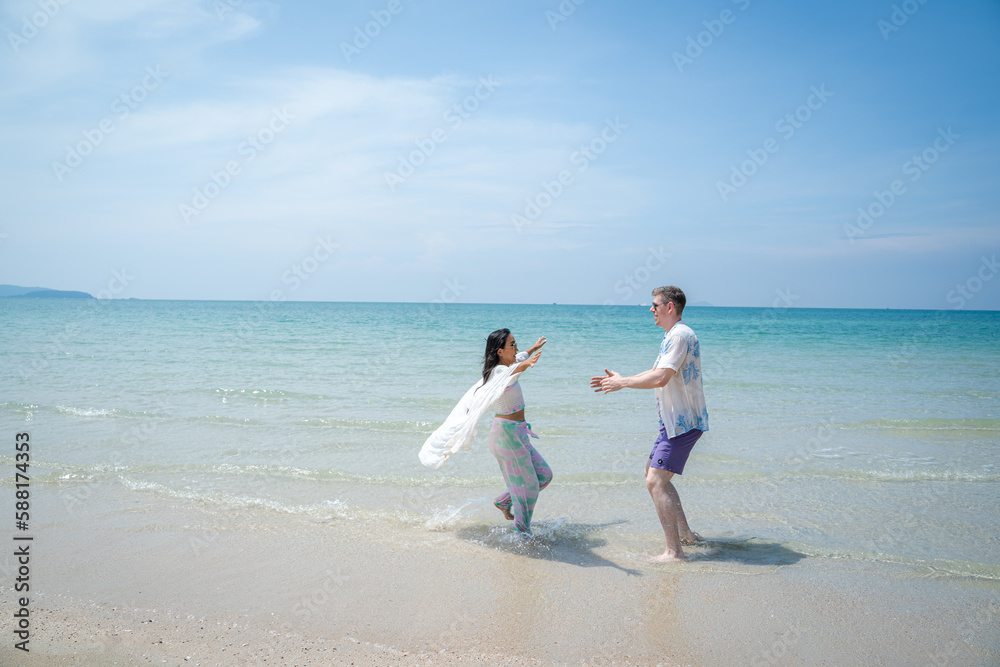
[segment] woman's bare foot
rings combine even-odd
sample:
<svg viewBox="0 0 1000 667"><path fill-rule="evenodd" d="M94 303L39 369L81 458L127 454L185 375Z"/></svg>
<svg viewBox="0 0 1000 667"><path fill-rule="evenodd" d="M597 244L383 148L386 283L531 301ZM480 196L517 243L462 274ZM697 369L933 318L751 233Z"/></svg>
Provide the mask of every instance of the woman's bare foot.
<svg viewBox="0 0 1000 667"><path fill-rule="evenodd" d="M681 544L685 546L690 546L695 544L699 542L703 542L705 540L698 534L691 531L690 535L681 536L680 539Z"/></svg>
<svg viewBox="0 0 1000 667"><path fill-rule="evenodd" d="M665 563L682 562L687 560L687 556L681 552L673 553L669 552L665 552L658 556L646 558L649 563Z"/></svg>
<svg viewBox="0 0 1000 667"><path fill-rule="evenodd" d="M505 520L514 520L514 517L509 507L504 507L500 505L495 503L495 506L503 513Z"/></svg>

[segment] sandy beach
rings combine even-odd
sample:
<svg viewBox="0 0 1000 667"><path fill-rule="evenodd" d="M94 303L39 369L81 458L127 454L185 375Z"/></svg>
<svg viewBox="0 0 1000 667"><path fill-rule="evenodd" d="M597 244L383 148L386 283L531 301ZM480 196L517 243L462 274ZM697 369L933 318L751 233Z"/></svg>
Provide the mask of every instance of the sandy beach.
<svg viewBox="0 0 1000 667"><path fill-rule="evenodd" d="M512 541L489 520L448 531L421 525L393 529L393 540L378 539L380 517L315 523L264 510L236 517L199 507L180 508L151 496L141 502L113 487L95 487L89 500L76 509L74 522L39 526L34 544L30 655L14 649L9 636L0 650L2 664L344 665L489 664L688 665L769 664L998 664L998 581L944 575L910 564L840 562L754 541L721 550L712 541L690 549L692 562L671 566L645 564L644 544L619 545L601 538L601 527L562 527L528 546ZM56 493L38 497L39 516L58 513ZM5 586L0 614L11 619L15 595Z"/></svg>

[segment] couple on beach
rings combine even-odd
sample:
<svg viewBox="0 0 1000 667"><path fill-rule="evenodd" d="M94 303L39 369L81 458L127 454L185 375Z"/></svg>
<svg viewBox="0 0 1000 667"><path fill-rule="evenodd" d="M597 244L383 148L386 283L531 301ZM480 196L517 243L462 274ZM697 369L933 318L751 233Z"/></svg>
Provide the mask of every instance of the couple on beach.
<svg viewBox="0 0 1000 667"><path fill-rule="evenodd" d="M686 300L682 290L672 285L652 289L654 323L665 331L653 369L626 378L605 368L605 375L591 378L590 386L597 392L610 393L624 388L654 389L661 429L646 465L646 483L664 532L666 545L663 553L648 560L662 563L684 560L682 544L692 544L700 538L689 528L677 491L670 479L676 474L681 474L691 450L709 424L701 377L699 342L695 334L681 319ZM535 436L525 418L525 405L518 377L537 363L546 340L543 336L528 350L519 353L515 338L507 328L492 331L487 340L482 379L466 393L445 422L425 443L419 457L427 467L439 468L448 457L460 449L469 449L479 419L492 407L496 412L490 431L489 448L499 463L507 489L494 503L521 534L530 535L530 521L538 495L552 480L552 470L529 441Z"/></svg>

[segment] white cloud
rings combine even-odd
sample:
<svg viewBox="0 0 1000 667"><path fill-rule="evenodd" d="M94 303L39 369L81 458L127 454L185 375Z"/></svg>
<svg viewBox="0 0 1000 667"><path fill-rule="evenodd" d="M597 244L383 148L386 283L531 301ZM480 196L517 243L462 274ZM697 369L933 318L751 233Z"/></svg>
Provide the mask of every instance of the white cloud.
<svg viewBox="0 0 1000 667"><path fill-rule="evenodd" d="M270 6L262 3L242 5L222 19L198 0L139 0L124 2L113 0L77 0L64 4L53 0L55 8L45 14L38 3L21 0L6 5L4 18L6 43L14 57L0 61L0 79L11 98L50 93L59 88L69 91L91 79L134 68L136 62L146 64L169 62L174 65L199 61L205 50L218 44L251 36L262 28L262 20L252 15L250 11L266 13Z"/></svg>

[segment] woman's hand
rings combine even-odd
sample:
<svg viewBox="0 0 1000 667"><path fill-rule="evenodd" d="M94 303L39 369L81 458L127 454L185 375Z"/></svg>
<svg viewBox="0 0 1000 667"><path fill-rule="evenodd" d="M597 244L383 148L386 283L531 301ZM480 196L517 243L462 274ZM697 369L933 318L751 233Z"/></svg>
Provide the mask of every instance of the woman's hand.
<svg viewBox="0 0 1000 667"><path fill-rule="evenodd" d="M540 337L532 347L528 351L529 356L535 353L543 347L546 342L546 337Z"/></svg>
<svg viewBox="0 0 1000 667"><path fill-rule="evenodd" d="M521 373L529 368L534 366L538 361L540 357L540 351L535 353L535 354L519 364L514 371L516 373Z"/></svg>

